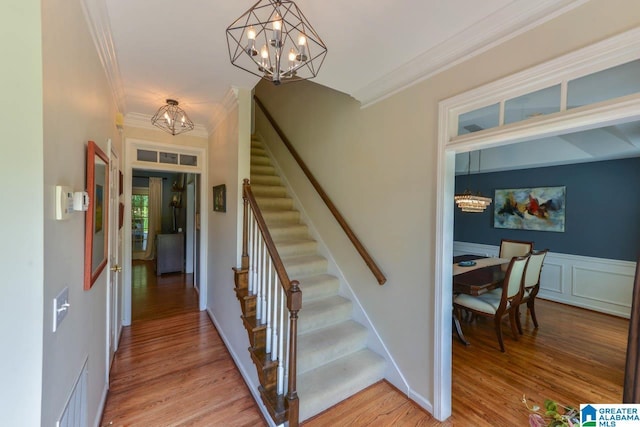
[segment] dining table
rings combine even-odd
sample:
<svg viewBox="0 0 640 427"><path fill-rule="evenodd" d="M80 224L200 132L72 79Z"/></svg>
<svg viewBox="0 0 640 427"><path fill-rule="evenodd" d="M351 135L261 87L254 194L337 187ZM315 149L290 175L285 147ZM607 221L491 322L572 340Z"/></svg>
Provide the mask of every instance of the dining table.
<svg viewBox="0 0 640 427"><path fill-rule="evenodd" d="M457 294L466 294L478 296L497 288L501 287L503 282L508 265L511 260L510 258L487 257L479 255L467 254L453 257L453 279L452 284L454 299ZM454 309L453 318L456 333L460 341L466 345L470 345L469 341L465 338L460 324L460 320Z"/></svg>

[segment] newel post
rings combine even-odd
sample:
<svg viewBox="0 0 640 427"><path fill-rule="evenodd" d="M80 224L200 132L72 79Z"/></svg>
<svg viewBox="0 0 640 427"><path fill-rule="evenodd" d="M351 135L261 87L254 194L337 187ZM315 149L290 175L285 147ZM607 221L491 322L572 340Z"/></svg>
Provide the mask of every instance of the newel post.
<svg viewBox="0 0 640 427"><path fill-rule="evenodd" d="M287 304L290 314L289 340L290 344L289 349L289 359L288 391L287 396L289 411L289 427L297 427L299 422L299 401L297 393L297 329L298 313L302 305L302 293L299 287L299 281L292 280L288 292Z"/></svg>
<svg viewBox="0 0 640 427"><path fill-rule="evenodd" d="M243 223L242 244L241 267L244 271L249 268L248 241L248 210L249 203L247 195L247 190L250 186L249 179L244 178L243 183Z"/></svg>

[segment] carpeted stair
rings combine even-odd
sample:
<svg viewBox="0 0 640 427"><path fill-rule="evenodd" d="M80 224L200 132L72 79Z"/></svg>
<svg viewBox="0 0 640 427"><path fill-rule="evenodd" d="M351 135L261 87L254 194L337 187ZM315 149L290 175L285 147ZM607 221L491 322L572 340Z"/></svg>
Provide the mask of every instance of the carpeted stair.
<svg viewBox="0 0 640 427"><path fill-rule="evenodd" d="M293 209L293 201L287 196L287 192L269 158L262 142L254 138L251 147L251 187L261 209L277 248L282 258L290 278L299 281L303 297L303 303L298 322L298 350L297 381L300 404L300 422L330 407L383 378L385 367L385 360L366 347L368 332L366 328L352 319L353 306L351 301L338 295L339 279L327 273L328 260L318 254L316 242L309 237L307 226L301 223L299 212Z"/></svg>

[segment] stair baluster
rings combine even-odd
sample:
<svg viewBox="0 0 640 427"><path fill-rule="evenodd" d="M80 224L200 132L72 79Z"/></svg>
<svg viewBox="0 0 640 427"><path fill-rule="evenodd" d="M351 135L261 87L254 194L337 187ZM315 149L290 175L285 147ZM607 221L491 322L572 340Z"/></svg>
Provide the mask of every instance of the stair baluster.
<svg viewBox="0 0 640 427"><path fill-rule="evenodd" d="M252 192L248 180L244 180L243 189L244 210L242 268L234 268L235 273L236 293L243 306L243 319L248 331L251 345L249 350L258 370L261 397L276 424L288 422L290 427L299 426L299 402L296 389L297 327L298 312L301 307L301 292L297 281L290 281Z"/></svg>

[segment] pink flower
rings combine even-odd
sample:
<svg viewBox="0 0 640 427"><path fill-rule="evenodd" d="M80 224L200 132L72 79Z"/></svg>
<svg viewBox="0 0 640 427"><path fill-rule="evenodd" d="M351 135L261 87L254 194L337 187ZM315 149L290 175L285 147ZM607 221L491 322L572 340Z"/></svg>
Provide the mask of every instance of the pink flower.
<svg viewBox="0 0 640 427"><path fill-rule="evenodd" d="M529 423L530 427L545 427L546 423L543 417L536 413L534 413L529 415Z"/></svg>

